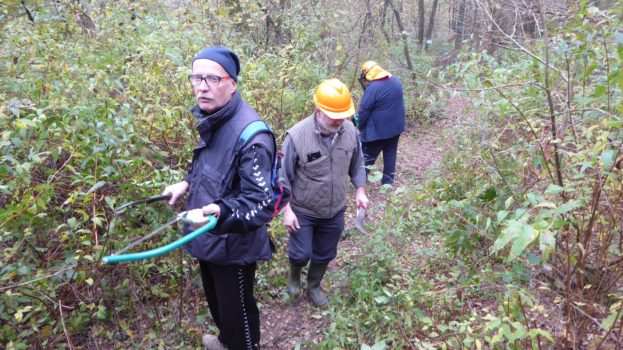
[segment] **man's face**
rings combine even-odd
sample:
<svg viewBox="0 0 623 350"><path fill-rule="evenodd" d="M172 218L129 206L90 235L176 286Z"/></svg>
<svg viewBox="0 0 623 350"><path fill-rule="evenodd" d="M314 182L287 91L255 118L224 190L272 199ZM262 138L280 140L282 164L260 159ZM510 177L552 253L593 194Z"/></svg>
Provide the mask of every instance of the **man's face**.
<svg viewBox="0 0 623 350"><path fill-rule="evenodd" d="M320 128L321 133L326 134L333 134L338 132L343 123L345 119L333 119L326 115L323 111L316 107L316 113L318 124Z"/></svg>
<svg viewBox="0 0 623 350"><path fill-rule="evenodd" d="M201 109L208 113L213 113L228 103L237 87L237 83L227 73L222 66L215 62L207 59L199 59L193 62L192 75L199 75L204 77L209 76L215 76L221 78L217 86L208 85L205 80L198 85L192 87L196 97L196 102Z"/></svg>

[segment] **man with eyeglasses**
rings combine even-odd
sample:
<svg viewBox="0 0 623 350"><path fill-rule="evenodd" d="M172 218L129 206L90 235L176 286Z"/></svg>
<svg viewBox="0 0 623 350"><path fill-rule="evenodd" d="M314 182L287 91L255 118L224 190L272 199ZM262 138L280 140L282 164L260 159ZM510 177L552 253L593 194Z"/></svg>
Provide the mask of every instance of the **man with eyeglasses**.
<svg viewBox="0 0 623 350"><path fill-rule="evenodd" d="M220 332L218 336L206 335L202 338L206 349L258 349L260 341L260 317L253 291L257 261L270 259L272 255L266 225L272 216L273 191L270 184L273 156L275 152L273 135L265 132L256 134L238 151L238 139L245 127L252 122L262 119L254 109L243 101L237 89L237 77L240 71L239 57L226 47L207 47L194 58L189 80L195 94L196 104L191 111L196 120L196 129L200 137L198 145L194 150L190 171L183 181L166 187L163 194L171 194L170 206L188 190L187 208L189 217L202 217L214 214L218 219L215 229L200 236L186 245L185 250L199 261L204 290L212 317ZM197 227L184 227L185 235Z"/></svg>

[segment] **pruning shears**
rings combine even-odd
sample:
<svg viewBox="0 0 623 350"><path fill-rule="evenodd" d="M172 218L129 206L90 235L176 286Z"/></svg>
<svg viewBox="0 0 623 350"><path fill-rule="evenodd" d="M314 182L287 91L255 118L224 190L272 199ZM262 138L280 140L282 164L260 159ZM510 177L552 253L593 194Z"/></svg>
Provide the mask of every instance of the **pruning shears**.
<svg viewBox="0 0 623 350"><path fill-rule="evenodd" d="M142 260L162 255L176 249L215 227L217 220L215 216L211 215L206 217L202 216L190 215L187 210L176 215L175 218L154 230L145 236L129 244L123 249L101 259L104 264L110 264ZM125 253L135 246L147 240L178 222L181 222L196 226L203 225L181 238L164 246L146 251L134 253ZM169 199L171 195L160 195L138 200L126 203L113 210L115 214L123 213L128 207L139 204L150 203L162 200Z"/></svg>

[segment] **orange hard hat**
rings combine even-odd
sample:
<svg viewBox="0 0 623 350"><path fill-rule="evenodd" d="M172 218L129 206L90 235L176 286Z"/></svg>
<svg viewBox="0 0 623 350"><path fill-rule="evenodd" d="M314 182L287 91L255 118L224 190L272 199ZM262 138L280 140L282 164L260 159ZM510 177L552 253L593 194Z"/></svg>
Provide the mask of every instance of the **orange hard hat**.
<svg viewBox="0 0 623 350"><path fill-rule="evenodd" d="M369 81L380 79L388 77L391 77L391 74L385 70L379 65L374 61L368 61L363 64L361 68L362 72L365 76L365 79Z"/></svg>
<svg viewBox="0 0 623 350"><path fill-rule="evenodd" d="M347 86L338 79L326 79L318 87L313 98L317 108L321 110L329 117L333 119L344 119L352 116L355 112L354 104L352 100L350 92Z"/></svg>

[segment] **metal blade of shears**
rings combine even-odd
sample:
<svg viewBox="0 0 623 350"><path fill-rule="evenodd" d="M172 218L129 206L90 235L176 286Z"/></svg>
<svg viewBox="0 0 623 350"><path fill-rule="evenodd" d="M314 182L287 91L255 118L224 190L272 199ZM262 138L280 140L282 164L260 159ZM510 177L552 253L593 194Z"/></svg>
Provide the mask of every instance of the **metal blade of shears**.
<svg viewBox="0 0 623 350"><path fill-rule="evenodd" d="M132 248L141 243L151 238L181 220L183 216L178 214L174 219L168 222L154 230L148 234L137 240L129 244L121 250L111 255L120 255L128 251Z"/></svg>
<svg viewBox="0 0 623 350"><path fill-rule="evenodd" d="M152 203L157 201L166 200L171 198L170 194L166 195L159 195L141 199L125 203L118 207L114 209L114 214L118 214L122 213L129 207L140 204L147 204Z"/></svg>
<svg viewBox="0 0 623 350"><path fill-rule="evenodd" d="M362 233L366 235L368 235L368 231L365 229L366 209L363 207L358 207L356 216L355 221L355 227Z"/></svg>

